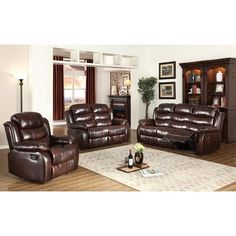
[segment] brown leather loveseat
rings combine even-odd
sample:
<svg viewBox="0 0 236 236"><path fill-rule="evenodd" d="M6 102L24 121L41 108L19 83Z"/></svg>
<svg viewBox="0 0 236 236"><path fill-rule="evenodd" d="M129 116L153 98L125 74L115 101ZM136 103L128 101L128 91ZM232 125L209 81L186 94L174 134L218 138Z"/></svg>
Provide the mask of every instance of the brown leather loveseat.
<svg viewBox="0 0 236 236"><path fill-rule="evenodd" d="M137 135L138 141L143 143L165 147L177 148L175 146L184 146L195 150L198 155L201 155L213 152L220 147L221 139L221 133L224 117L224 113L221 113L218 108L207 106L197 106L189 104L174 104L167 103L158 105L154 110L153 115L153 119L144 119L139 121L139 125L137 129Z"/></svg>
<svg viewBox="0 0 236 236"><path fill-rule="evenodd" d="M78 151L78 145L74 142L73 137L65 136L57 137L51 134L49 124L47 119L42 117L38 112L24 112L22 113L18 113L12 116L10 121L4 123L5 128L10 151L8 155L8 162L9 172L15 175L34 182L43 183L48 181L55 177L65 174L73 170L77 169L79 156Z"/></svg>
<svg viewBox="0 0 236 236"><path fill-rule="evenodd" d="M78 144L80 149L94 148L118 143L127 142L129 137L129 126L127 120L123 119L111 119L111 109L105 104L95 104L91 105L85 104L76 104L71 106L70 106L69 110L65 112L66 119L68 128L68 134L73 136Z"/></svg>

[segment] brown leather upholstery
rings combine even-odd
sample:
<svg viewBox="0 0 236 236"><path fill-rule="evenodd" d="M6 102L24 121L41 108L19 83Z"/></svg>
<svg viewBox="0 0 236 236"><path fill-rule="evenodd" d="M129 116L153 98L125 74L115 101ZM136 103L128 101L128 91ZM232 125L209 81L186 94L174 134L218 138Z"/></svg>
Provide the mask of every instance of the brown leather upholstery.
<svg viewBox="0 0 236 236"><path fill-rule="evenodd" d="M127 120L121 119L111 119L111 111L109 107L105 104L95 104L91 105L85 104L75 104L70 107L65 113L68 129L68 134L73 136L78 144L79 144L79 148L83 149L99 147L114 144L116 144L128 141L129 133L129 126Z"/></svg>
<svg viewBox="0 0 236 236"><path fill-rule="evenodd" d="M46 182L55 177L69 172L77 168L79 156L78 151L78 146L72 137L66 136L58 137L51 135L49 124L47 119L43 118L38 112L25 112L23 113L18 113L12 116L10 121L4 123L5 129L10 150L8 157L9 172L15 175L35 182L42 183Z"/></svg>
<svg viewBox="0 0 236 236"><path fill-rule="evenodd" d="M170 147L174 148L179 145L187 147L187 146L195 150L197 154L201 155L212 152L220 147L221 137L221 132L223 124L224 114L220 112L218 108L207 106L195 106L191 104L170 104L166 103L160 105L154 109L153 119L140 120L137 130L137 137L139 142L166 147Z"/></svg>

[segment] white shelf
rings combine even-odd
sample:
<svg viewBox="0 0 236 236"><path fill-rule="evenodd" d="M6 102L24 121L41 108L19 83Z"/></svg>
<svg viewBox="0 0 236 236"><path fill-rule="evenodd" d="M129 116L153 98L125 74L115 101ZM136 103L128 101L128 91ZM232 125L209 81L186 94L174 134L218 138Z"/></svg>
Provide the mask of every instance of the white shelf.
<svg viewBox="0 0 236 236"><path fill-rule="evenodd" d="M68 50L68 52L70 55L70 60L64 61L60 61L54 60L53 63L55 64L80 66L101 67L107 68L124 69L133 69L137 68L138 64L138 57L134 56L117 54L101 52L86 51ZM82 62L86 59L92 59L93 63ZM60 49L56 49L59 50L60 52Z"/></svg>

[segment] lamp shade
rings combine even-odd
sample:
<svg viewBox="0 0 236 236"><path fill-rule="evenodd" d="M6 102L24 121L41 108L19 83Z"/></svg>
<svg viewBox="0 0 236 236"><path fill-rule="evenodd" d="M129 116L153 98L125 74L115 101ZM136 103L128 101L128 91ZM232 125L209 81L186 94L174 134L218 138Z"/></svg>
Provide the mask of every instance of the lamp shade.
<svg viewBox="0 0 236 236"><path fill-rule="evenodd" d="M125 87L126 86L130 86L131 84L131 80L129 79L125 79L124 82Z"/></svg>

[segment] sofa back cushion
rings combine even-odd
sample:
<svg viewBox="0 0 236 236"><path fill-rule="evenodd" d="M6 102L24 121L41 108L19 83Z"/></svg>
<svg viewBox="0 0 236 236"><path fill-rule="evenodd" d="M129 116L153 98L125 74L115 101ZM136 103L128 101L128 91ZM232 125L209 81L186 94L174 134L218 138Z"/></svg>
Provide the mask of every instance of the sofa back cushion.
<svg viewBox="0 0 236 236"><path fill-rule="evenodd" d="M90 106L95 120L96 126L107 126L112 125L111 116L111 111L109 107L105 104L94 104Z"/></svg>
<svg viewBox="0 0 236 236"><path fill-rule="evenodd" d="M170 127L179 128L184 129L182 128L186 129L190 122L191 122L193 109L194 109L194 106L190 104L179 104L175 107L171 122L170 123Z"/></svg>
<svg viewBox="0 0 236 236"><path fill-rule="evenodd" d="M198 128L209 126L213 126L217 115L218 115L219 111L218 109L213 107L207 106L196 106L193 111L191 122L191 125L188 127L187 128L191 130Z"/></svg>
<svg viewBox="0 0 236 236"><path fill-rule="evenodd" d="M155 122L155 125L160 126L169 126L173 115L174 109L176 105L176 104L165 103L160 105L154 109L153 117Z"/></svg>
<svg viewBox="0 0 236 236"><path fill-rule="evenodd" d="M92 127L96 126L94 117L92 111L90 107L90 105L86 104L76 104L71 106L70 105L70 109L73 119L74 123L77 123L85 125L87 127Z"/></svg>
<svg viewBox="0 0 236 236"><path fill-rule="evenodd" d="M17 113L11 117L11 122L12 122L16 125L19 136L21 141L27 141L42 140L42 142L48 142L49 135L47 130L44 124L44 122L43 118L40 113L34 112L25 112L21 113Z"/></svg>

